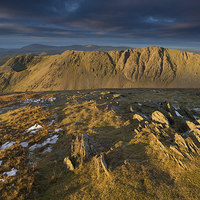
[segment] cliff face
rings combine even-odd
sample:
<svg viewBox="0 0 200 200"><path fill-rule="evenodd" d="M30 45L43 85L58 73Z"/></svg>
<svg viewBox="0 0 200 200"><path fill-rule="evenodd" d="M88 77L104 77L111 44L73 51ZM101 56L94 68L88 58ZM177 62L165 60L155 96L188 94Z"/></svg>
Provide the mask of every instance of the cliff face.
<svg viewBox="0 0 200 200"><path fill-rule="evenodd" d="M7 63L0 67L0 91L6 91L47 90L87 89L98 88L136 88L140 87L151 88L200 88L200 55L181 51L161 48L153 46L140 49L129 49L125 51L119 51L101 52L97 51L93 52L81 51L73 51L69 50L59 55L41 57L37 56L18 56L9 60Z"/></svg>

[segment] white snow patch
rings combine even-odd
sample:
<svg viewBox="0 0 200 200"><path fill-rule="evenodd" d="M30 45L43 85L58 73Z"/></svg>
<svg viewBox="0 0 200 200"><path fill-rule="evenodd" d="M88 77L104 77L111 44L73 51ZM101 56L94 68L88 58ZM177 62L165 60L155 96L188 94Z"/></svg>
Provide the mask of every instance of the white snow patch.
<svg viewBox="0 0 200 200"><path fill-rule="evenodd" d="M175 112L178 117L182 117L184 116L180 115L178 111L175 111Z"/></svg>
<svg viewBox="0 0 200 200"><path fill-rule="evenodd" d="M142 104L140 103L137 104L140 106L142 106Z"/></svg>
<svg viewBox="0 0 200 200"><path fill-rule="evenodd" d="M15 176L17 171L20 171L18 170L17 170L13 168L12 169L10 172L5 172L1 175L3 175L7 174L7 176Z"/></svg>
<svg viewBox="0 0 200 200"><path fill-rule="evenodd" d="M1 159L0 162L0 167L3 161Z"/></svg>
<svg viewBox="0 0 200 200"><path fill-rule="evenodd" d="M26 132L27 132L34 133L38 131L36 130L43 128L42 126L38 124L37 126L35 123L35 125L26 130ZM30 131L31 131L32 132L30 132Z"/></svg>
<svg viewBox="0 0 200 200"><path fill-rule="evenodd" d="M39 103L39 102L43 103L48 101L52 101L56 100L56 97L50 97L52 98L44 99L43 98L37 99L26 99L23 101L19 101L26 104L31 103Z"/></svg>
<svg viewBox="0 0 200 200"><path fill-rule="evenodd" d="M44 150L42 153L51 152L52 151L52 147L48 147L45 149Z"/></svg>
<svg viewBox="0 0 200 200"><path fill-rule="evenodd" d="M195 108L192 110L199 111L200 111L200 108Z"/></svg>
<svg viewBox="0 0 200 200"><path fill-rule="evenodd" d="M11 142L7 141L6 143L2 145L1 150L3 150L7 148L12 146L12 145L16 143L17 142Z"/></svg>
<svg viewBox="0 0 200 200"><path fill-rule="evenodd" d="M0 179L0 181L5 182L5 180L4 179Z"/></svg>
<svg viewBox="0 0 200 200"><path fill-rule="evenodd" d="M55 132L58 132L62 130L62 128L57 128L59 129L55 129Z"/></svg>
<svg viewBox="0 0 200 200"><path fill-rule="evenodd" d="M23 147L28 147L28 144L30 143L26 142L22 142L19 144Z"/></svg>
<svg viewBox="0 0 200 200"><path fill-rule="evenodd" d="M37 143L33 145L28 149L31 151L32 151L36 148L39 148L45 146L47 144L53 144L57 142L58 138L59 135L55 135L53 136L50 138L49 138L46 140L41 144L37 144Z"/></svg>
<svg viewBox="0 0 200 200"><path fill-rule="evenodd" d="M49 126L52 126L54 121L56 120L52 120L49 124Z"/></svg>

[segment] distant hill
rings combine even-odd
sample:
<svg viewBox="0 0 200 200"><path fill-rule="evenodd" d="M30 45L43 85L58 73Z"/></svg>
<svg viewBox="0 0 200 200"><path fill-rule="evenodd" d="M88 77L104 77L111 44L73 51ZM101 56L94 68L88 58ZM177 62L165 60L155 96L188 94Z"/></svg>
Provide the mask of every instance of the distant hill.
<svg viewBox="0 0 200 200"><path fill-rule="evenodd" d="M21 91L62 90L76 90L83 89L106 88L200 88L200 55L198 54L152 46L139 49L130 49L123 51L110 51L106 52L96 51L78 51L68 50L60 55L44 56L36 56L30 55L22 56L20 55L12 58L0 67L0 92ZM87 48L94 48L91 46Z"/></svg>
<svg viewBox="0 0 200 200"><path fill-rule="evenodd" d="M67 50L86 51L103 51L122 50L130 49L130 47L120 46L119 47L107 46L88 45L83 46L81 45L62 46L53 46L37 44L33 44L31 45L25 46L19 49L1 49L0 47L0 58L9 55L16 54L20 55L29 54L36 54L38 55L45 52L47 56L49 52L51 54L49 55L56 54L60 54Z"/></svg>

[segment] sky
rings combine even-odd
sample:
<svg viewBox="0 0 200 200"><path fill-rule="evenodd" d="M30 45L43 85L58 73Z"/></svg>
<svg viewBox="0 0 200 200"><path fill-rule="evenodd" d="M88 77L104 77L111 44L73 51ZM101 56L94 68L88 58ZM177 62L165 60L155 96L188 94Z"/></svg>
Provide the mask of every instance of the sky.
<svg viewBox="0 0 200 200"><path fill-rule="evenodd" d="M98 45L125 46L137 48L155 45L170 48L200 48L200 0L36 0L32 1L28 0L2 0L0 3L0 48L19 48L26 45L35 44L40 44L60 46L77 44L80 45Z"/></svg>

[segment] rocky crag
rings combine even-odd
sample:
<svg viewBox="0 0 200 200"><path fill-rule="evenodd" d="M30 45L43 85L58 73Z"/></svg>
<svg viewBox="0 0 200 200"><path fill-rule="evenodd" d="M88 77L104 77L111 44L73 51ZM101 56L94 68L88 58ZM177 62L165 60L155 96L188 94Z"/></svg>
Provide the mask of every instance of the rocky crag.
<svg viewBox="0 0 200 200"><path fill-rule="evenodd" d="M56 90L76 90L83 89L106 88L199 88L200 82L200 55L198 54L152 46L140 49L129 49L125 51L114 51L104 52L96 51L92 52L82 51L74 51L68 50L60 55L46 56L42 57L38 56L18 56L11 59L5 64L0 67L0 89L2 92L15 91L33 91Z"/></svg>

